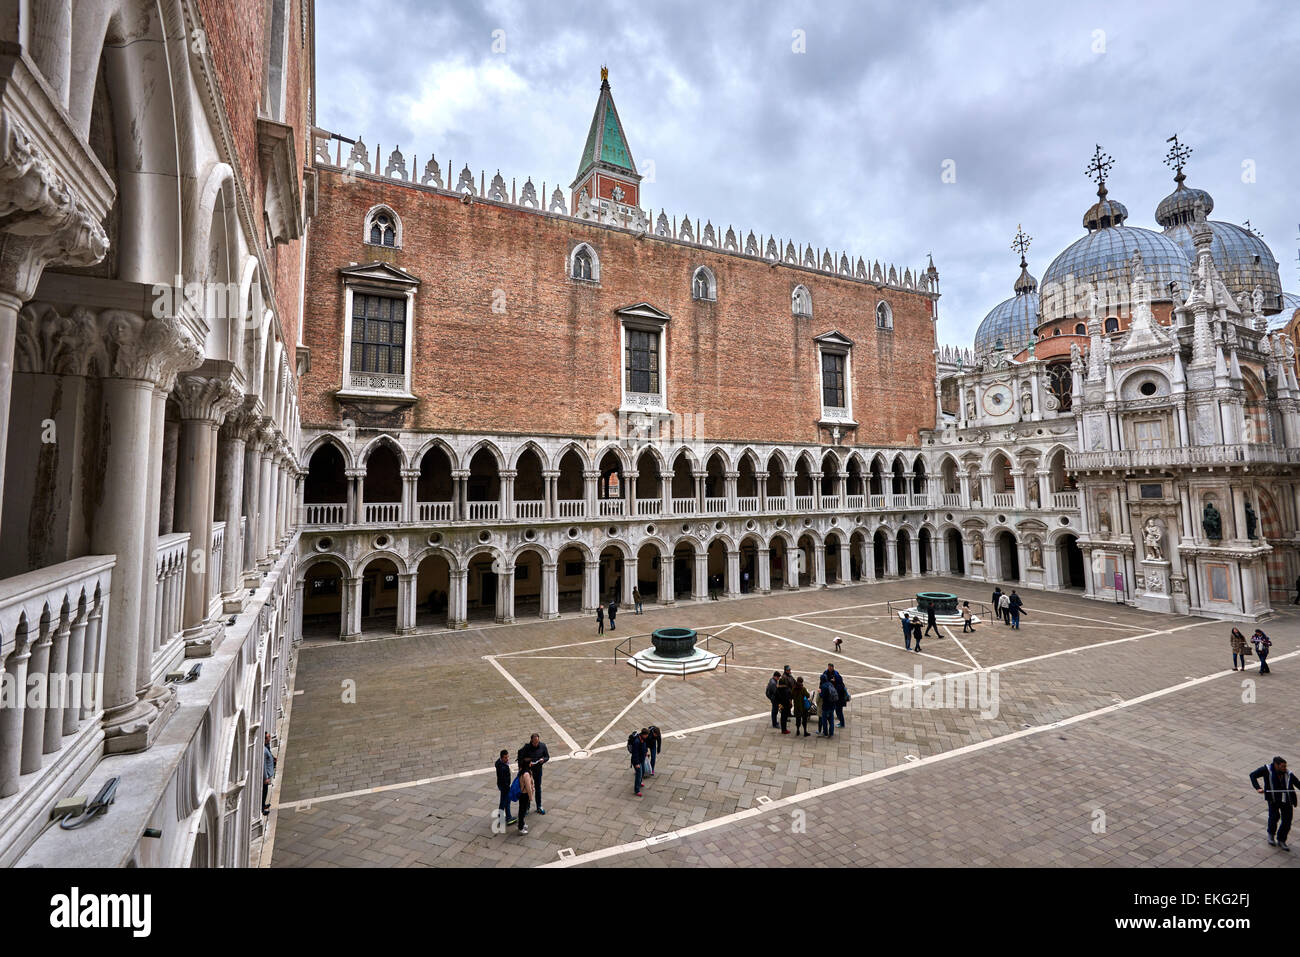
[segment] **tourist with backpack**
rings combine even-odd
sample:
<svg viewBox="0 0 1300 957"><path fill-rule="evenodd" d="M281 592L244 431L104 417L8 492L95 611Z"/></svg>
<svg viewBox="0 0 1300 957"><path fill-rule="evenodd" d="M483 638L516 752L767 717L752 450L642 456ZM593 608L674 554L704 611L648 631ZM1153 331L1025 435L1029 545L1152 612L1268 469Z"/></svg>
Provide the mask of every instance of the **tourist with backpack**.
<svg viewBox="0 0 1300 957"><path fill-rule="evenodd" d="M912 625L911 620L907 614L903 612L902 617L902 626L905 645L905 650L911 651Z"/></svg>
<svg viewBox="0 0 1300 957"><path fill-rule="evenodd" d="M643 613L642 608L642 597L638 587L634 586L633 591L633 598L635 614L639 615Z"/></svg>
<svg viewBox="0 0 1300 957"><path fill-rule="evenodd" d="M651 725L648 729L647 745L648 755L648 769L645 775L654 777L657 755L662 749L662 735L660 730L657 726Z"/></svg>
<svg viewBox="0 0 1300 957"><path fill-rule="evenodd" d="M644 729L629 736L627 747L631 757L631 766L634 772L634 793L636 797L642 797L642 786L647 750L648 729Z"/></svg>
<svg viewBox="0 0 1300 957"><path fill-rule="evenodd" d="M780 726L782 735L790 734L788 726L793 700L794 679L787 664L785 672L778 680L776 692L777 702L780 708Z"/></svg>
<svg viewBox="0 0 1300 957"><path fill-rule="evenodd" d="M835 712L838 702L838 695L834 683L829 680L824 680L820 686L819 699L819 736L833 737L835 725Z"/></svg>
<svg viewBox="0 0 1300 957"><path fill-rule="evenodd" d="M1023 604L1021 597L1013 589L1008 600L1009 612L1011 619L1011 627L1015 630L1019 630Z"/></svg>
<svg viewBox="0 0 1300 957"><path fill-rule="evenodd" d="M998 606L1000 619L1009 627L1012 625L1011 614L1011 605L1010 596L1006 593L1000 594Z"/></svg>
<svg viewBox="0 0 1300 957"><path fill-rule="evenodd" d="M921 654L922 626L919 617L913 615L911 621L913 634L915 639L915 646L914 651Z"/></svg>
<svg viewBox="0 0 1300 957"><path fill-rule="evenodd" d="M1267 664L1267 658L1270 652L1271 645L1271 641L1267 635L1260 629L1256 629L1251 638L1251 642L1253 643L1260 662L1259 674L1272 673Z"/></svg>
<svg viewBox="0 0 1300 957"><path fill-rule="evenodd" d="M604 631L604 611L603 606L598 605L596 609L596 615L598 626L598 635L603 635Z"/></svg>
<svg viewBox="0 0 1300 957"><path fill-rule="evenodd" d="M808 719L812 704L802 676L795 680L793 709L795 718L795 735L798 736L802 730L803 736L810 736L808 730Z"/></svg>
<svg viewBox="0 0 1300 957"><path fill-rule="evenodd" d="M774 671L767 685L765 693L771 704L771 721L773 729L779 727L777 718L779 705L777 699L777 686L782 673Z"/></svg>
<svg viewBox="0 0 1300 957"><path fill-rule="evenodd" d="M828 663L826 671L820 676L819 683L828 680L833 684L837 697L835 714L839 727L845 728L844 707L848 702L850 697L845 686L842 675L838 672L833 663Z"/></svg>
<svg viewBox="0 0 1300 957"><path fill-rule="evenodd" d="M1249 775L1252 786L1266 797L1268 808L1267 831L1269 844L1287 851L1291 850L1286 841L1291 826L1294 809L1297 805L1296 785L1300 784L1293 772L1289 772L1285 759L1275 756L1272 762L1255 770ZM1260 787L1260 778L1264 781L1265 787Z"/></svg>

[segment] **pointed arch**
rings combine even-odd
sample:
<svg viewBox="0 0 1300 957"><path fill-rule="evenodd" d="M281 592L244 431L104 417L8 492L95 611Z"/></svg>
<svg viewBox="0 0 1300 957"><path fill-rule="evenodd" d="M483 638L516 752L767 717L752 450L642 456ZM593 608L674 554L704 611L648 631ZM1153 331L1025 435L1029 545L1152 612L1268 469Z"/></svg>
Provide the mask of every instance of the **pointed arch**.
<svg viewBox="0 0 1300 957"><path fill-rule="evenodd" d="M414 469L421 469L426 455L435 448L441 450L446 456L453 470L469 466L459 464L459 457L456 451L445 439L436 436L426 440L410 458L410 467Z"/></svg>
<svg viewBox="0 0 1300 957"><path fill-rule="evenodd" d="M486 450L494 460L498 471L506 468L505 457L497 444L489 439L480 439L471 446L464 454L460 468L469 469L474 458L480 451Z"/></svg>
<svg viewBox="0 0 1300 957"><path fill-rule="evenodd" d="M543 448L534 440L528 439L514 449L509 456L509 469L518 470L520 460L527 451L532 451L536 455L543 471L548 468L549 457Z"/></svg>
<svg viewBox="0 0 1300 957"><path fill-rule="evenodd" d="M358 454L357 459L358 467L364 468L368 463L370 457L379 446L386 446L397 456L400 468L404 469L408 468L406 451L395 437L388 433L381 433L368 441Z"/></svg>

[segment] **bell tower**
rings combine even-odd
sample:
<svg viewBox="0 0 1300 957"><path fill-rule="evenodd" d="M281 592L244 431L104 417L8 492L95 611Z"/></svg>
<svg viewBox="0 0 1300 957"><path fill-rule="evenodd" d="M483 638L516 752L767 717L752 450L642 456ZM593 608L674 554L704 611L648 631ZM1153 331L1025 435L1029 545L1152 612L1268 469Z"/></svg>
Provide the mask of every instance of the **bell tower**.
<svg viewBox="0 0 1300 957"><path fill-rule="evenodd" d="M640 198L639 191L641 177L638 173L611 94L607 67L602 67L600 92L577 174L572 185L572 208L577 210L581 194L585 191L594 211L602 212L611 207L617 213L628 215L639 209Z"/></svg>

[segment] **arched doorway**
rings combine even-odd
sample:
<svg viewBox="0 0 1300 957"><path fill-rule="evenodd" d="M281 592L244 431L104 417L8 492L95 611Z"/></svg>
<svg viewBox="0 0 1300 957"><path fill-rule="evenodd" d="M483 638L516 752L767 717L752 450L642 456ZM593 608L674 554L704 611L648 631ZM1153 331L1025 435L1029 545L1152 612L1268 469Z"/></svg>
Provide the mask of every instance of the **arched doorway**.
<svg viewBox="0 0 1300 957"><path fill-rule="evenodd" d="M307 568L303 579L302 631L303 637L339 638L343 633L343 573L335 560L319 559Z"/></svg>
<svg viewBox="0 0 1300 957"><path fill-rule="evenodd" d="M600 602L606 605L611 601L622 601L623 551L615 546L606 546L600 553L600 564L598 576L598 591Z"/></svg>
<svg viewBox="0 0 1300 957"><path fill-rule="evenodd" d="M447 558L439 554L427 555L418 565L416 577L416 628L433 628L450 627L450 565Z"/></svg>
<svg viewBox="0 0 1300 957"><path fill-rule="evenodd" d="M910 551L911 541L909 531L901 528L897 536L896 549L897 567L899 576L906 576L912 571L910 557Z"/></svg>
<svg viewBox="0 0 1300 957"><path fill-rule="evenodd" d="M676 598L691 597L693 590L693 579L695 555L695 549L686 541L681 541L676 546L673 553L673 572L674 594Z"/></svg>
<svg viewBox="0 0 1300 957"><path fill-rule="evenodd" d="M368 563L362 571L361 607L361 632L369 631L397 633L399 585L398 569L392 561L386 558L377 558Z"/></svg>
<svg viewBox="0 0 1300 957"><path fill-rule="evenodd" d="M931 551L931 535L928 529L922 528L918 534L920 574L929 574L933 572L933 565Z"/></svg>
<svg viewBox="0 0 1300 957"><path fill-rule="evenodd" d="M965 575L964 551L961 533L953 528L945 533L945 539L947 544L950 574L957 575Z"/></svg>
<svg viewBox="0 0 1300 957"><path fill-rule="evenodd" d="M420 473L417 483L416 521L428 523L438 523L449 522L455 520L454 486L451 460L443 448L435 446L427 451L420 460Z"/></svg>
<svg viewBox="0 0 1300 957"><path fill-rule="evenodd" d="M660 549L657 544L648 543L641 546L637 554L637 581L636 585L641 595L643 604L659 600L659 588L661 561Z"/></svg>
<svg viewBox="0 0 1300 957"><path fill-rule="evenodd" d="M362 521L366 524L400 522L402 494L401 464L395 451L385 442L373 448L366 461L366 472L363 484L363 508Z"/></svg>
<svg viewBox="0 0 1300 957"><path fill-rule="evenodd" d="M728 594L727 569L728 562L726 545L721 539L716 539L709 543L707 551L708 561L708 588L710 593L720 598L724 597Z"/></svg>
<svg viewBox="0 0 1300 957"><path fill-rule="evenodd" d="M852 581L863 581L865 576L862 559L864 546L866 542L866 534L861 530L856 530L850 537L850 576Z"/></svg>
<svg viewBox="0 0 1300 957"><path fill-rule="evenodd" d="M480 553L472 558L469 562L466 581L467 593L466 607L468 620L472 621L493 620L496 616L499 561L492 553Z"/></svg>
<svg viewBox="0 0 1300 957"><path fill-rule="evenodd" d="M739 551L740 581L739 585L741 594L753 593L758 588L758 542L752 538L746 538L741 543Z"/></svg>
<svg viewBox="0 0 1300 957"><path fill-rule="evenodd" d="M583 590L585 579L586 558L581 548L571 545L562 549L558 557L556 570L558 597L557 610L561 613L580 613L585 606Z"/></svg>
<svg viewBox="0 0 1300 957"><path fill-rule="evenodd" d="M303 500L305 508L305 523L310 525L333 524L343 524L348 520L345 514L347 499L347 482L343 455L332 442L327 442L315 451L309 460L308 471L303 487Z"/></svg>
<svg viewBox="0 0 1300 957"><path fill-rule="evenodd" d="M774 592L785 587L786 583L786 545L784 539L775 535L769 544L769 579L771 588Z"/></svg>
<svg viewBox="0 0 1300 957"><path fill-rule="evenodd" d="M878 529L873 537L873 555L877 580L886 576L888 539L883 529Z"/></svg>
<svg viewBox="0 0 1300 957"><path fill-rule="evenodd" d="M543 608L542 593L543 586L542 575L543 555L537 547L527 547L515 556L514 579L514 618L541 617Z"/></svg>
<svg viewBox="0 0 1300 957"><path fill-rule="evenodd" d="M1015 536L1010 531L1002 531L997 537L997 544L999 552L1001 580L1008 582L1020 582L1020 569L1018 548Z"/></svg>
<svg viewBox="0 0 1300 957"><path fill-rule="evenodd" d="M826 536L824 545L825 553L825 579L827 584L838 582L841 578L840 571L841 545L839 538L835 533L831 533Z"/></svg>
<svg viewBox="0 0 1300 957"><path fill-rule="evenodd" d="M1288 547L1283 540L1283 533L1277 510L1271 496L1261 489L1257 494L1259 510L1259 528L1257 533L1262 541L1272 546L1272 552L1267 555L1265 562L1269 594L1270 599L1288 603L1293 596L1293 586L1294 576L1290 574Z"/></svg>
<svg viewBox="0 0 1300 957"><path fill-rule="evenodd" d="M1060 563L1060 580L1063 587L1082 589L1086 588L1085 565L1083 554L1077 543L1077 537L1073 535L1065 535L1060 539L1058 549L1058 559Z"/></svg>
<svg viewBox="0 0 1300 957"><path fill-rule="evenodd" d="M799 572L798 584L802 587L807 587L814 581L815 569L815 558L816 544L810 535L805 534L798 540L798 546L800 553L799 560L802 566Z"/></svg>

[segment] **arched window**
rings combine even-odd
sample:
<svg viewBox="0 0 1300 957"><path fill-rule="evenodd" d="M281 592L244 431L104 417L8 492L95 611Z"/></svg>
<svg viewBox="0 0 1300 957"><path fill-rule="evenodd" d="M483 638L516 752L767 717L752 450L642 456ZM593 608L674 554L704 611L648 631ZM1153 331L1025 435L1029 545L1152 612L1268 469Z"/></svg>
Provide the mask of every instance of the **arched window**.
<svg viewBox="0 0 1300 957"><path fill-rule="evenodd" d="M1086 325L1085 323L1078 323L1074 328L1074 334L1083 336L1087 334Z"/></svg>
<svg viewBox="0 0 1300 957"><path fill-rule="evenodd" d="M1056 400L1057 410L1063 412L1072 410L1072 393L1073 379L1071 366L1069 362L1061 362L1050 365L1047 370L1047 386L1050 396Z"/></svg>
<svg viewBox="0 0 1300 957"><path fill-rule="evenodd" d="M599 261L593 249L585 244L581 244L574 249L572 254L569 273L572 278L585 281L599 282Z"/></svg>
<svg viewBox="0 0 1300 957"><path fill-rule="evenodd" d="M711 301L716 301L716 283L710 268L701 265L694 273L692 281L692 296L694 300Z"/></svg>
<svg viewBox="0 0 1300 957"><path fill-rule="evenodd" d="M808 289L802 285L797 285L793 291L792 296L792 312L795 316L806 317L812 317L812 302L811 295Z"/></svg>
<svg viewBox="0 0 1300 957"><path fill-rule="evenodd" d="M892 310L889 304L882 300L876 305L876 323L878 329L892 330L893 326Z"/></svg>
<svg viewBox="0 0 1300 957"><path fill-rule="evenodd" d="M367 244L395 248L401 248L401 223L396 214L387 206L375 206L367 214L364 226L364 240Z"/></svg>
<svg viewBox="0 0 1300 957"><path fill-rule="evenodd" d="M1119 322L1117 318L1114 317L1110 317L1105 320L1104 330L1107 334L1114 333L1119 331Z"/></svg>

